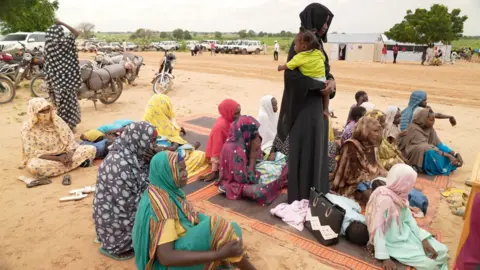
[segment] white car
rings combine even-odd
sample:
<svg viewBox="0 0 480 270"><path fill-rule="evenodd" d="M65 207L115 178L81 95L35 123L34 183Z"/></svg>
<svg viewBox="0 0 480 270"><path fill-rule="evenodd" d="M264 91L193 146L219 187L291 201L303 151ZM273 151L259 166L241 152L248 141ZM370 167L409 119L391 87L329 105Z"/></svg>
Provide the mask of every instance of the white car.
<svg viewBox="0 0 480 270"><path fill-rule="evenodd" d="M218 40L205 40L201 42L200 45L204 50L210 51L211 49L211 43L213 42L215 45L216 48L220 43Z"/></svg>
<svg viewBox="0 0 480 270"><path fill-rule="evenodd" d="M18 32L16 33L12 33L5 36L0 42L0 51L9 51L21 49L24 47L20 43L24 44L28 50L32 50L35 48L42 50L45 46L46 33L42 32L35 32L31 33L27 32Z"/></svg>
<svg viewBox="0 0 480 270"><path fill-rule="evenodd" d="M179 48L180 47L178 42L176 41L163 41L162 43L161 41L157 48L157 50L168 51L178 50Z"/></svg>
<svg viewBox="0 0 480 270"><path fill-rule="evenodd" d="M253 53L260 54L260 53L263 49L263 47L260 41L250 40L244 40L246 41L242 41L240 45L238 47L238 52L242 53L243 54L251 54Z"/></svg>
<svg viewBox="0 0 480 270"><path fill-rule="evenodd" d="M136 51L138 48L139 47L135 44L131 42L127 42L126 45L127 45L126 48L127 51Z"/></svg>

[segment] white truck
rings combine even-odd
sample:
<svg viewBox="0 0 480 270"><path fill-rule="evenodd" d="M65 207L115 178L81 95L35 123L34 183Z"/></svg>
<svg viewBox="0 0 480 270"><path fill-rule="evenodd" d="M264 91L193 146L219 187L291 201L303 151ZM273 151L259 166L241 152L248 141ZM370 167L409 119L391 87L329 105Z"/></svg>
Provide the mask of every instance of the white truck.
<svg viewBox="0 0 480 270"><path fill-rule="evenodd" d="M259 54L263 49L263 47L260 41L250 40L243 40L237 47L236 45L236 49L235 53L248 54L253 54L251 53Z"/></svg>
<svg viewBox="0 0 480 270"><path fill-rule="evenodd" d="M159 50L165 51L169 51L178 50L179 48L180 47L178 42L176 41L162 41L164 42L160 42L157 46L157 51L161 51Z"/></svg>
<svg viewBox="0 0 480 270"><path fill-rule="evenodd" d="M23 48L20 43L24 44L28 50L32 50L36 48L43 51L43 49L45 46L46 33L42 32L16 32L18 33L13 33L5 35L0 42L0 51L11 51L21 49Z"/></svg>

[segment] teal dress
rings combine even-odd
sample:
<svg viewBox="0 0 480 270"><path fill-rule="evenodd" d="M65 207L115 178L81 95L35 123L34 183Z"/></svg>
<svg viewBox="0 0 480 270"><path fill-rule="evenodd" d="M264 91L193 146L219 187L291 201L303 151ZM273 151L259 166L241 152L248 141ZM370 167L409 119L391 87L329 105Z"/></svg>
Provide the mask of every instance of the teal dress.
<svg viewBox="0 0 480 270"><path fill-rule="evenodd" d="M390 258L394 258L401 263L408 266L414 267L418 270L430 270L437 269L444 270L448 269L448 248L443 244L439 242L428 232L418 226L411 212L408 208L402 208L400 215L400 225L393 219L389 228L383 236L382 230L377 230L374 238L375 258L379 260L385 260ZM426 238L438 255L435 260L428 258L424 251L422 243ZM384 216L388 217L387 211Z"/></svg>

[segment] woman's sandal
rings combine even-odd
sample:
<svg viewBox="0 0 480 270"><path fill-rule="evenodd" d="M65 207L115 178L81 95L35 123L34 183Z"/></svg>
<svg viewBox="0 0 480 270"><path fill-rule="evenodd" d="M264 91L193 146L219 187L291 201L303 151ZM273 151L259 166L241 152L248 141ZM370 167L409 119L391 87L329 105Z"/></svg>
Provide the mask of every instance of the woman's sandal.
<svg viewBox="0 0 480 270"><path fill-rule="evenodd" d="M66 185L71 185L71 179L70 175L65 175L63 178L62 184L68 186Z"/></svg>
<svg viewBox="0 0 480 270"><path fill-rule="evenodd" d="M29 188L35 187L43 185L51 184L52 182L51 180L46 177L42 177L40 178L30 182L29 184L26 184L26 187Z"/></svg>
<svg viewBox="0 0 480 270"><path fill-rule="evenodd" d="M128 260L134 258L135 255L133 250L129 251L116 255L114 255L110 253L102 248L99 248L99 252L106 256L111 258L115 260L122 261Z"/></svg>

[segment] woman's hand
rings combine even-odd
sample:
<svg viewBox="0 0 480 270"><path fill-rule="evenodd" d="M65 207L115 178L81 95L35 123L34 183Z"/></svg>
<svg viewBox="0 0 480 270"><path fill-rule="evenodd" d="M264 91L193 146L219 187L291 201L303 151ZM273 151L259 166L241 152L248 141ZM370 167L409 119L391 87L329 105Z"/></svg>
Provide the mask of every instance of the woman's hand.
<svg viewBox="0 0 480 270"><path fill-rule="evenodd" d="M232 241L227 243L221 247L218 251L220 255L219 256L223 259L229 258L240 257L243 253L244 252L243 248L243 244L242 240L238 241Z"/></svg>
<svg viewBox="0 0 480 270"><path fill-rule="evenodd" d="M453 165L458 166L459 164L459 160L458 162L457 158L450 154L443 154L448 158L449 158L452 164Z"/></svg>
<svg viewBox="0 0 480 270"><path fill-rule="evenodd" d="M449 119L449 123L450 122L452 126L456 126L457 123L455 117L451 116Z"/></svg>
<svg viewBox="0 0 480 270"><path fill-rule="evenodd" d="M455 156L458 162L458 166L462 166L464 162L463 159L459 153L457 153L456 156Z"/></svg>
<svg viewBox="0 0 480 270"><path fill-rule="evenodd" d="M186 134L186 132L184 128L182 126L180 129L180 135L184 134L183 135L184 137Z"/></svg>
<svg viewBox="0 0 480 270"><path fill-rule="evenodd" d="M320 93L324 96L330 96L330 95L335 89L336 85L335 80L327 80L325 83L325 88L321 90L320 89Z"/></svg>
<svg viewBox="0 0 480 270"><path fill-rule="evenodd" d="M73 152L69 152L62 154L58 156L58 161L62 163L62 164L66 166L70 166L72 164Z"/></svg>
<svg viewBox="0 0 480 270"><path fill-rule="evenodd" d="M383 260L382 265L383 269L386 270L395 270L397 269L396 264L390 259L386 259L388 260Z"/></svg>
<svg viewBox="0 0 480 270"><path fill-rule="evenodd" d="M424 251L428 258L433 259L433 260L437 258L438 254L435 250L430 244L428 241L428 239L426 239L422 241L422 244Z"/></svg>
<svg viewBox="0 0 480 270"><path fill-rule="evenodd" d="M399 137L403 137L407 135L407 130L405 130L399 133Z"/></svg>

